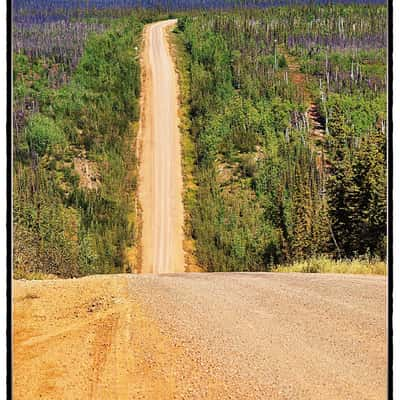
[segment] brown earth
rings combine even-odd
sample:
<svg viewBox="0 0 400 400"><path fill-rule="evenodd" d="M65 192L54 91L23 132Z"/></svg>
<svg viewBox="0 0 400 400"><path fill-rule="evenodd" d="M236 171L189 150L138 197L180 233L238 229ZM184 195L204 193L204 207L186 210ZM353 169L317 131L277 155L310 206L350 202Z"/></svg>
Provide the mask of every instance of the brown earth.
<svg viewBox="0 0 400 400"><path fill-rule="evenodd" d="M182 198L183 185L181 167L181 152L178 109L179 102L176 71L172 59L166 36L166 30L175 24L177 20L168 20L150 24L145 28L143 50L141 59L142 75L141 118L138 137L139 159L139 197L142 221L141 228L141 272L149 273L185 272L183 244L184 237L183 233L184 217Z"/></svg>
<svg viewBox="0 0 400 400"><path fill-rule="evenodd" d="M386 334L386 277L319 274L235 273L208 274L204 273L183 274L95 276L81 279L38 281L13 281L14 322L13 343L13 378L15 399L81 400L138 399L166 400L173 399L313 399L336 400L385 399L387 367Z"/></svg>
<svg viewBox="0 0 400 400"><path fill-rule="evenodd" d="M90 189L88 190L98 189L100 185L100 175L96 163L88 160L82 157L75 157L73 160L74 169L79 177L79 185L81 188Z"/></svg>
<svg viewBox="0 0 400 400"><path fill-rule="evenodd" d="M316 154L316 161L318 169L322 173L330 168L330 164L321 144L325 142L326 138L325 134L325 130L321 123L321 116L317 106L313 100L311 94L307 88L308 78L306 74L300 71L300 65L296 59L290 55L283 49L280 49L285 56L288 66L288 78L298 87L302 88L304 96L304 101L307 106L306 117L310 128L311 148Z"/></svg>
<svg viewBox="0 0 400 400"><path fill-rule="evenodd" d="M184 394L187 389L178 375L191 375L195 364L184 355L183 347L164 334L156 323L145 315L143 308L128 292L128 276L95 277L71 280L33 281L14 281L13 384L14 399L72 399L76 400L93 399L176 399L177 393ZM204 376L205 382L212 382L213 378Z"/></svg>

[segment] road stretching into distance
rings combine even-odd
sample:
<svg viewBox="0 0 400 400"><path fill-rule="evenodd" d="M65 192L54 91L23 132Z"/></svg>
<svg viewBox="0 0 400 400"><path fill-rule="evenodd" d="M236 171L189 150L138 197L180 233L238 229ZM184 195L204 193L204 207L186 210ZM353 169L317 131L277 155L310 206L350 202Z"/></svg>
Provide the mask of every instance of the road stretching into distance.
<svg viewBox="0 0 400 400"><path fill-rule="evenodd" d="M172 400L176 399L243 400L381 400L385 399L387 386L386 277L324 274L244 273L164 273L184 271L182 240L183 213L181 196L182 184L177 108L176 76L166 38L166 31L175 21L165 21L146 26L142 59L142 116L139 139L140 163L140 198L143 215L142 260L142 274L106 275L67 280L13 281L13 390L15 400L135 400Z"/></svg>
<svg viewBox="0 0 400 400"><path fill-rule="evenodd" d="M182 189L181 154L178 109L178 94L177 77L166 36L166 30L176 24L176 20L167 20L148 25L145 29L144 38L144 46L142 56L142 84L141 117L139 135L139 156L140 162L139 197L142 213L142 238L141 242L142 260L141 273L152 273L184 272L183 233L184 213L183 215Z"/></svg>

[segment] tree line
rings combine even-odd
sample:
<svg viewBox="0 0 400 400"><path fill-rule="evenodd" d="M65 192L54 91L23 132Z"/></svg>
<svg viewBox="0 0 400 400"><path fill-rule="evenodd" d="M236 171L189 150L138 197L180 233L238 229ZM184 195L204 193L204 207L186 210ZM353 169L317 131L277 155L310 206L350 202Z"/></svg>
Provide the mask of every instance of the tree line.
<svg viewBox="0 0 400 400"><path fill-rule="evenodd" d="M265 10L243 10L180 18L177 30L189 56L191 134L195 143L196 160L195 173L198 186L196 201L191 206L191 231L195 240L199 263L210 271L242 271L269 270L276 264L285 264L319 255L327 255L335 258L374 257L385 258L386 222L386 121L385 84L370 86L371 81L384 82L384 40L372 42L363 39L385 34L385 7L367 6L329 6L284 7ZM306 113L308 97L316 106L324 135L322 142L316 144L312 138L312 127ZM287 59L289 55L296 59L305 78L304 84L289 80L291 69ZM329 69L333 82L338 68L350 83L341 87L330 84L324 78ZM356 63L363 74L363 79L354 79ZM351 44L352 52L339 41L335 45L336 37ZM322 167L318 156L321 152L326 159ZM375 16L383 16L378 25Z"/></svg>
<svg viewBox="0 0 400 400"><path fill-rule="evenodd" d="M16 276L38 272L68 277L94 273L122 272L126 266L125 249L135 241L135 220L130 217L134 205L136 178L136 163L132 149L136 132L133 122L138 120L139 114L140 75L137 49L143 25L134 16L112 23L105 32L92 36L85 44L83 53L75 69L68 78L68 83L55 88L50 86L52 80L48 77L55 69L63 67L47 56L35 57L24 54L23 50L14 57L15 86L18 90L13 102L18 102L21 97L37 103L37 107L20 120L20 129L14 129L14 213L14 272ZM78 162L82 164L80 177L76 166Z"/></svg>

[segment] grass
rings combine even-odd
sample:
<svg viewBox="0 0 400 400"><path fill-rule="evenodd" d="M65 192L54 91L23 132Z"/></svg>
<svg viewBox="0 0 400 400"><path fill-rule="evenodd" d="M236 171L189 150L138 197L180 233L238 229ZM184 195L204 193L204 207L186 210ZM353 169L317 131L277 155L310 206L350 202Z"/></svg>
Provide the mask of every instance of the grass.
<svg viewBox="0 0 400 400"><path fill-rule="evenodd" d="M21 279L28 280L51 280L59 278L56 275L52 274L48 274L38 271L32 272L28 272L17 269L13 269L13 279L18 280L23 280Z"/></svg>
<svg viewBox="0 0 400 400"><path fill-rule="evenodd" d="M176 28L169 32L169 38L171 45L170 49L173 55L179 84L179 113L181 140L182 170L184 190L183 192L184 212L184 233L185 237L184 244L186 272L197 272L202 271L198 264L196 256L196 244L192 236L192 221L191 219L192 211L196 206L196 194L198 189L195 177L195 165L196 161L195 148L195 144L191 132L190 107L190 82L189 65L190 61L185 49L181 34Z"/></svg>
<svg viewBox="0 0 400 400"><path fill-rule="evenodd" d="M196 196L196 192L197 186L195 180L194 174L196 158L194 141L191 134L190 107L189 103L190 99L190 90L189 59L185 51L181 35L174 29L170 34L169 38L172 45L171 48L174 59L178 77L179 87L179 114L181 138L182 156L182 169L185 189L184 198L185 205L194 205Z"/></svg>
<svg viewBox="0 0 400 400"><path fill-rule="evenodd" d="M328 257L322 257L315 257L301 262L297 262L290 265L278 265L272 269L273 272L291 272L314 273L332 273L355 274L362 274L385 275L387 274L387 267L385 262L373 259L371 260L363 258L348 260L333 260Z"/></svg>

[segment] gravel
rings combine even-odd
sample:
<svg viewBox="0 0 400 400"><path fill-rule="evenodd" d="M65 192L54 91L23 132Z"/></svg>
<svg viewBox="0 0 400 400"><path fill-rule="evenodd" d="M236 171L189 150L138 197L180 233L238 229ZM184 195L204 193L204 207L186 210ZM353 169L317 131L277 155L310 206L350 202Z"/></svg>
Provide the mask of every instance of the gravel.
<svg viewBox="0 0 400 400"><path fill-rule="evenodd" d="M177 345L184 347L188 355L199 367L192 380L185 378L189 389L190 399L207 398L207 388L201 387L202 376L213 375L226 387L226 398L239 399L386 399L387 354L386 327L386 278L375 276L302 274L243 273L193 274L131 275L128 281L128 288L134 299L141 302L150 316L156 320L165 335L169 336Z"/></svg>

